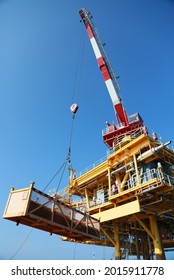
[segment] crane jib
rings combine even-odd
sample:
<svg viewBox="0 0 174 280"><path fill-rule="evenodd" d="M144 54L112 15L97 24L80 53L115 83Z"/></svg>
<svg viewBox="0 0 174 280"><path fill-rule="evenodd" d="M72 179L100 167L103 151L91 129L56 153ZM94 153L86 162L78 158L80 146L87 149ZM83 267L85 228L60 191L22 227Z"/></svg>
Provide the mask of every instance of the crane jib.
<svg viewBox="0 0 174 280"><path fill-rule="evenodd" d="M114 109L116 113L116 118L118 125L112 125L112 128L106 129L107 133L103 137L105 143L110 147L112 147L113 139L119 135L141 127L143 126L143 121L139 115L140 114L134 114L137 116L133 122L131 120L131 116L128 117L123 107L121 99L119 95L120 88L118 84L117 79L107 55L96 28L93 23L91 19L90 13L84 8L79 11L82 21L84 22L94 53L98 63L98 65L104 80L111 99L113 104ZM112 134L111 132L112 129Z"/></svg>
<svg viewBox="0 0 174 280"><path fill-rule="evenodd" d="M105 82L107 88L111 98L113 104L117 114L119 117L121 122L127 124L127 118L125 117L125 113L123 109L123 106L116 106L117 104L121 104L121 98L119 97L118 90L119 92L118 86L114 82L116 79L115 75L113 75L112 70L110 73L111 65L108 65L108 58L106 58L106 54L104 53L104 49L99 37L96 29L90 18L89 13L85 10L87 9L83 9L80 11L80 15L86 27L87 32L94 52L96 58L101 72ZM119 108L118 112L117 108Z"/></svg>

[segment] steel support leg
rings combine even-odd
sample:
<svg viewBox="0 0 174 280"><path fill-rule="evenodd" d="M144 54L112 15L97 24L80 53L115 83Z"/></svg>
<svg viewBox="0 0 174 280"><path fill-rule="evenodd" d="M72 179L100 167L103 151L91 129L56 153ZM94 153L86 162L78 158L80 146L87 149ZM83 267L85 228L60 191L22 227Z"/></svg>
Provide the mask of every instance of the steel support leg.
<svg viewBox="0 0 174 280"><path fill-rule="evenodd" d="M165 258L164 250L162 244L160 234L158 228L158 227L155 216L152 216L149 218L150 220L151 231L154 237L153 241L155 254L156 256L156 260L164 260Z"/></svg>
<svg viewBox="0 0 174 280"><path fill-rule="evenodd" d="M114 225L114 231L115 245L115 260L120 260L121 258L120 248L119 233L118 227Z"/></svg>

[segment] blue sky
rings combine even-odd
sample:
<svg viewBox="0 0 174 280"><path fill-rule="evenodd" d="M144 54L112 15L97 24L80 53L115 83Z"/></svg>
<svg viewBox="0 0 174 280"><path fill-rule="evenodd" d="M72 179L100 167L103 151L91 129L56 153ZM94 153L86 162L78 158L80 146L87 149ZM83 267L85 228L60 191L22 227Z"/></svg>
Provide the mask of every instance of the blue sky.
<svg viewBox="0 0 174 280"><path fill-rule="evenodd" d="M36 188L42 190L65 160L68 151L71 123L71 114L69 109L74 92L74 101L78 101L79 108L74 125L72 147L72 161L73 167L80 171L105 155L107 149L102 141L101 131L105 126L105 121L114 121L115 117L111 101L98 67L84 25L80 23L79 10L84 6L90 11L101 38L106 44L106 50L115 71L120 77L121 95L128 114L139 112L147 125L150 133L154 130L165 141L174 139L172 125L174 117L173 103L174 99L174 28L174 0L110 0L106 1L74 0L0 0L0 126L1 130L0 145L1 164L0 187L0 211L2 215L12 185L17 189L28 186L30 181L36 181ZM28 240L15 257L17 259L92 259L95 251L95 259L110 259L113 255L112 249L100 247L77 245L60 241L59 236L51 236L47 233L34 229ZM20 246L30 231L30 228L22 226L16 227L14 223L0 219L0 238L1 242L0 259L9 259ZM66 185L68 180L65 176L60 187L62 190ZM57 177L50 188L57 187L59 179ZM82 58L80 67L78 67L80 57ZM84 37L84 46L80 43Z"/></svg>

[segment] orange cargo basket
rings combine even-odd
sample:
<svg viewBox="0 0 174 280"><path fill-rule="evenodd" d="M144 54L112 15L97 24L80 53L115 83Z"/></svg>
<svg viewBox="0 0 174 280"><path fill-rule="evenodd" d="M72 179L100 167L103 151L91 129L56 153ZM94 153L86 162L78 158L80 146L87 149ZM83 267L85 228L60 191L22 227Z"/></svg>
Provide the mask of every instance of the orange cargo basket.
<svg viewBox="0 0 174 280"><path fill-rule="evenodd" d="M78 240L78 237L80 240L93 239L100 239L100 222L86 213L84 213L68 205L54 197L48 195L34 188L31 182L30 187L22 189L16 190L12 188L9 197L4 213L3 218L16 222L17 225L22 224L48 232L51 234L56 234L64 236Z"/></svg>

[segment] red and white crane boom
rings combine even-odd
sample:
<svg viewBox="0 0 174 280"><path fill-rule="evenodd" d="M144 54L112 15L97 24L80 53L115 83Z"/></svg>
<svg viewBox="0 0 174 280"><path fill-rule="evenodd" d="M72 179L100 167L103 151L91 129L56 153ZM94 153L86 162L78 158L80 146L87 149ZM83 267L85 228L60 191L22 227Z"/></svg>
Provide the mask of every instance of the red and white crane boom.
<svg viewBox="0 0 174 280"><path fill-rule="evenodd" d="M93 23L89 14L86 9L83 8L80 12L80 15L86 27L94 53L98 62L99 67L105 82L107 88L111 98L113 105L118 116L120 121L126 125L128 125L128 122L127 117L122 105L120 96L119 95L120 88L115 75L112 67L106 53L97 31Z"/></svg>
<svg viewBox="0 0 174 280"><path fill-rule="evenodd" d="M115 110L116 114L116 118L118 123L118 127L115 126L109 129L110 132L105 134L103 138L105 143L112 148L113 140L116 136L124 133L133 129L138 126L139 127L143 125L143 122L141 118L137 113L133 115L128 117L124 109L119 95L120 87L119 87L116 75L115 75L112 67L99 36L98 32L91 19L90 13L84 8L79 11L82 21L84 22L91 44L101 72L103 77Z"/></svg>

